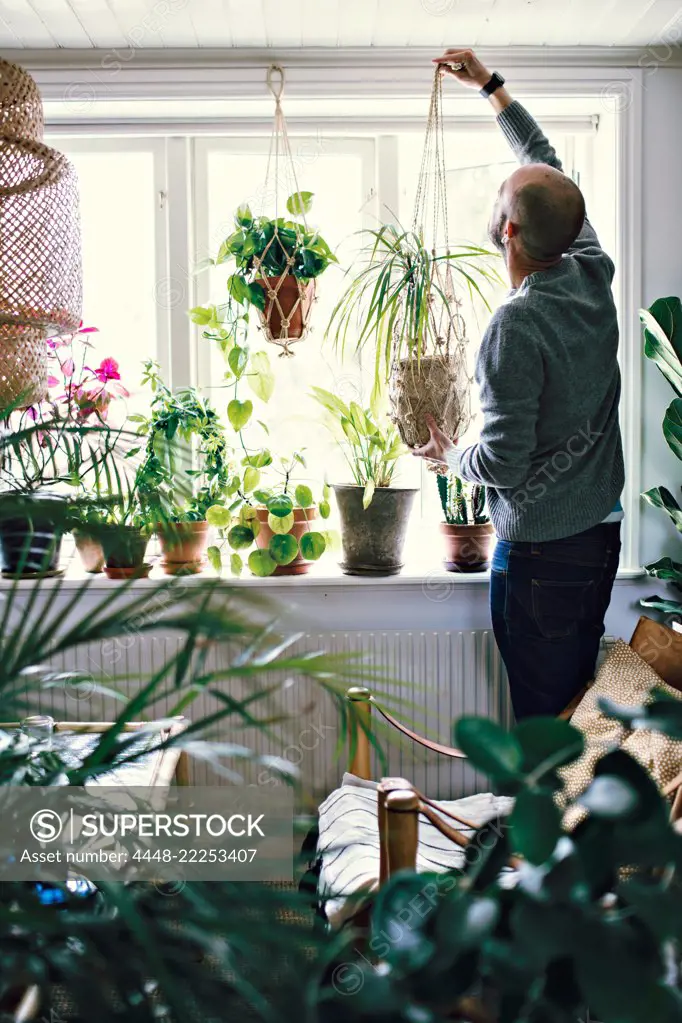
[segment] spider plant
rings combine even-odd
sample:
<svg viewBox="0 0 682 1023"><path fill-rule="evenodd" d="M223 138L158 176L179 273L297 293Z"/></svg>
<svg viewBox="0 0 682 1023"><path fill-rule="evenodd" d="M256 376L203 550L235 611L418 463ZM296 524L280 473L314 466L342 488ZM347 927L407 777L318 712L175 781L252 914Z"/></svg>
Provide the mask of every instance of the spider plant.
<svg viewBox="0 0 682 1023"><path fill-rule="evenodd" d="M474 245L459 245L451 251L439 252L428 249L421 231L406 229L396 223L387 223L378 228L360 232L368 240L360 255L361 269L350 269L346 272L347 286L332 312L325 334L343 354L347 350L350 332L354 351L362 351L368 344L375 345L375 386L387 383L393 362L403 358L418 359L438 343L443 318L459 315L451 307L456 298L449 293L448 277L465 288L471 299L479 299L490 309L485 292L489 286L502 282L491 262L499 256L488 250Z"/></svg>

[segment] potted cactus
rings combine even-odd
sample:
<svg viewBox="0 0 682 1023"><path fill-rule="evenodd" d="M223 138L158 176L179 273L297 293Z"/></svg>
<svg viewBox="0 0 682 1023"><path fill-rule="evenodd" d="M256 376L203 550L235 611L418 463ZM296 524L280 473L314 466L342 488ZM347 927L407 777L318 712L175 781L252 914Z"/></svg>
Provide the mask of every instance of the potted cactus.
<svg viewBox="0 0 682 1023"><path fill-rule="evenodd" d="M437 481L441 504L445 521L440 524L440 530L445 542L445 557L444 562L447 572L468 572L483 571L488 567L494 535L494 531L487 514L485 487L475 484L467 484L451 472L438 472Z"/></svg>

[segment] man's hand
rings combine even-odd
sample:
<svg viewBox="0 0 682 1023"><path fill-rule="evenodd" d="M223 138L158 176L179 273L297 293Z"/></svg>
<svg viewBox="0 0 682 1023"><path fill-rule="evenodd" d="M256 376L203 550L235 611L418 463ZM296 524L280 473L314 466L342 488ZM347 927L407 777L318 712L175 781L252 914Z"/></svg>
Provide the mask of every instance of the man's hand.
<svg viewBox="0 0 682 1023"><path fill-rule="evenodd" d="M454 444L438 426L436 422L432 416L426 415L425 420L430 432L430 439L425 445L418 447L412 449L415 456L422 457L428 460L443 463L447 463L447 455L449 451L454 450Z"/></svg>
<svg viewBox="0 0 682 1023"><path fill-rule="evenodd" d="M479 90L489 82L492 74L475 55L470 49L454 48L448 48L440 58L434 58L433 62L441 66L443 72L451 75L465 86Z"/></svg>

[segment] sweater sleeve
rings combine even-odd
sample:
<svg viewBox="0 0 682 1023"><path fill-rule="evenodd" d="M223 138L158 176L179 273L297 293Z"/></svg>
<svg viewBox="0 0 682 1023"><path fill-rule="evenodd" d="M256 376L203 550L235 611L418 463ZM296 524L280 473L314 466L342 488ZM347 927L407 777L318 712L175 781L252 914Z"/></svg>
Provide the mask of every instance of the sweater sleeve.
<svg viewBox="0 0 682 1023"><path fill-rule="evenodd" d="M518 101L514 101L497 115L497 121L513 151L522 164L535 163L545 163L563 172L563 167L554 149L531 114ZM602 249L595 230L586 216L582 228L568 252L603 256L608 262L612 278L614 269L610 258Z"/></svg>
<svg viewBox="0 0 682 1023"><path fill-rule="evenodd" d="M544 382L544 366L541 351L533 335L531 325L523 317L523 299L512 299L497 312L484 337L478 357L476 375L479 386L484 421L478 443L464 449L455 449L448 460L449 467L467 480L501 489L512 489L521 485L529 478L532 457L536 449L536 434L540 403Z"/></svg>

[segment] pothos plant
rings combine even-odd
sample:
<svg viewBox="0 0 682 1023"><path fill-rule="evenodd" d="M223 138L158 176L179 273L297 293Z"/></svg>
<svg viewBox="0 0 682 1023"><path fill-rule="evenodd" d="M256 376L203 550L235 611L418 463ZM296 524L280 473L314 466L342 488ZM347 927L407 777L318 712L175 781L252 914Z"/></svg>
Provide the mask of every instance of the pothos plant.
<svg viewBox="0 0 682 1023"><path fill-rule="evenodd" d="M244 307L254 306L263 312L266 305L266 294L259 280L265 277L279 277L288 273L303 281L311 280L321 275L337 258L319 232L308 228L302 220L312 207L313 192L300 191L290 195L286 202L287 211L293 219L254 216L248 204L239 205L234 218L235 230L222 242L216 257L205 260L200 269L232 262L236 265L234 272L227 280L228 294Z"/></svg>
<svg viewBox="0 0 682 1023"><path fill-rule="evenodd" d="M662 427L665 440L677 459L682 460L682 303L678 297L669 297L656 300L649 309L640 309L640 319L644 328L645 354L658 368L675 392L675 396L665 412ZM682 508L673 494L666 486L659 485L642 494L648 503L665 511L679 533L682 533ZM665 556L654 563L645 566L647 572L652 576L669 583L682 594L682 563ZM682 615L682 598L669 599L654 595L642 601L642 605L669 614Z"/></svg>
<svg viewBox="0 0 682 1023"><path fill-rule="evenodd" d="M146 438L141 464L137 472L136 486L146 504L157 507L161 521L182 522L203 521L212 507L223 505L234 475L231 452L221 420L209 401L194 388L185 387L172 391L161 378L158 365L149 359L144 365L143 385L149 385L152 391L150 415L131 415L129 419L138 424L138 433Z"/></svg>
<svg viewBox="0 0 682 1023"><path fill-rule="evenodd" d="M311 488L298 474L307 467L302 451L285 457L273 455L267 442L270 430L262 419L254 419L254 401L243 394L244 383L258 400L267 403L272 396L275 381L267 351L253 351L248 342L249 313L230 294L225 304L194 308L190 312L191 320L204 328L203 337L217 346L226 363L222 385L231 395L226 411L228 421L235 435L235 454L223 506L215 504L206 511L207 521L219 531L220 545L209 548L208 554L213 566L218 570L222 562L222 550L229 549L231 573L238 575L243 571L245 560L254 576L271 576L278 567L288 565L299 556L307 560L317 560L334 541L333 533L313 529L311 523L318 513L325 520L330 514L330 488L324 485L320 499L316 502ZM258 508L267 509L267 524L273 535L265 546L258 542L261 529ZM308 528L298 540L293 532L297 508ZM254 426L267 438L264 444L251 444Z"/></svg>

